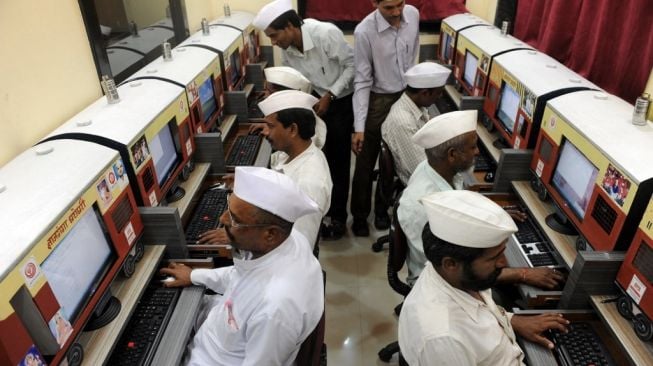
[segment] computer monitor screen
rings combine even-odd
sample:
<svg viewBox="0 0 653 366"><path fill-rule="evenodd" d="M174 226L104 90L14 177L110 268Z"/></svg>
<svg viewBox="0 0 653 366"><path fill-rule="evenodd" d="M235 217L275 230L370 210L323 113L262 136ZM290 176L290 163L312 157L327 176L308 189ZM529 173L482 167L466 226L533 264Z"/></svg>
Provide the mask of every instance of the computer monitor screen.
<svg viewBox="0 0 653 366"><path fill-rule="evenodd" d="M478 65L478 58L471 53L470 51L466 51L465 59L465 63L464 76L463 78L466 84L470 87L474 85L474 81Z"/></svg>
<svg viewBox="0 0 653 366"><path fill-rule="evenodd" d="M242 75L241 74L241 62L240 55L238 47L231 55L230 57L232 70L231 71L231 87L235 87Z"/></svg>
<svg viewBox="0 0 653 366"><path fill-rule="evenodd" d="M450 60L451 52L451 41L452 37L447 33L443 32L442 40L441 55L442 59L446 60Z"/></svg>
<svg viewBox="0 0 653 366"><path fill-rule="evenodd" d="M567 140L563 140L558 162L553 172L552 185L562 197L579 219L583 219L591 196L598 172L598 168L593 165L574 145Z"/></svg>
<svg viewBox="0 0 653 366"><path fill-rule="evenodd" d="M111 264L115 261L116 255L100 222L101 219L95 208L87 211L72 228L64 238L42 264L41 267L55 296L62 309L62 314L70 323L74 322L85 305L96 290Z"/></svg>
<svg viewBox="0 0 653 366"><path fill-rule="evenodd" d="M499 109L497 113L497 117L507 131L512 134L514 127L520 100L519 94L517 92L512 86L504 82L502 88L500 98Z"/></svg>
<svg viewBox="0 0 653 366"><path fill-rule="evenodd" d="M217 110L217 106L214 94L213 85L213 79L214 78L210 77L200 85L199 91L199 95L202 111L204 118L204 122L207 122L210 118L212 114Z"/></svg>
<svg viewBox="0 0 653 366"><path fill-rule="evenodd" d="M155 137L152 140L149 145L154 162L155 169L160 187L166 182L174 170L180 160L179 157L179 152L175 143L171 129L173 123L176 128L176 120L174 117L173 120L163 127Z"/></svg>

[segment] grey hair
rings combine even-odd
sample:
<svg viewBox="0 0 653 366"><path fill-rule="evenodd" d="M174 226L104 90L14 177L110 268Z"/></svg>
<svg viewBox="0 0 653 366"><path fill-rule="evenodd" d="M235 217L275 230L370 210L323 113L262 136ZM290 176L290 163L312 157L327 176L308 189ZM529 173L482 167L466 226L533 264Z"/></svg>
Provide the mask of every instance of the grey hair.
<svg viewBox="0 0 653 366"><path fill-rule="evenodd" d="M464 149L465 142L465 138L467 134L461 134L446 141L434 147L425 150L426 155L429 162L436 161L440 161L446 159L448 151L452 148L455 149L460 150Z"/></svg>

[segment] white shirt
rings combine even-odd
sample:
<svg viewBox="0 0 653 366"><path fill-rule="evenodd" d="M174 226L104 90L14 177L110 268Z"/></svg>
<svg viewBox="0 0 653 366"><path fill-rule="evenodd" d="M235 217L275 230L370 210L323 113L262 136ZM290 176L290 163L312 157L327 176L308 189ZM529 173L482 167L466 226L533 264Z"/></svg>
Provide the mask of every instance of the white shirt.
<svg viewBox="0 0 653 366"><path fill-rule="evenodd" d="M367 116L370 91L377 93L395 93L404 89L407 85L403 74L417 62L419 49L419 11L414 6L405 4L399 29L391 26L383 17L377 9L365 17L356 27L354 32L355 40L355 69L353 106L355 119L354 128L356 132L363 132Z"/></svg>
<svg viewBox="0 0 653 366"><path fill-rule="evenodd" d="M311 139L317 148L321 149L324 145L326 140L327 128L325 123L320 117L315 114L316 123L315 128L315 133Z"/></svg>
<svg viewBox="0 0 653 366"><path fill-rule="evenodd" d="M223 295L221 301L216 301L189 346L188 365L292 365L302 342L316 327L324 311L323 283L320 265L303 236L293 229L290 236L278 247L260 258L247 260L234 258L234 266L215 269L194 269L191 274L193 284L203 285Z"/></svg>
<svg viewBox="0 0 653 366"><path fill-rule="evenodd" d="M351 94L353 90L354 64L353 48L345 41L342 31L332 24L311 19L304 19L304 23L301 28L302 37L303 53L291 45L286 50L282 50L282 64L294 68L311 81L314 90L322 97L328 90L338 98Z"/></svg>
<svg viewBox="0 0 653 366"><path fill-rule="evenodd" d="M523 365L523 353L517 342L510 322L512 315L494 303L490 289L479 292L482 302L469 294L452 286L437 273L429 262L403 304L398 326L399 344L405 359L412 366L440 365L447 366L498 366Z"/></svg>
<svg viewBox="0 0 653 366"><path fill-rule="evenodd" d="M332 182L327 162L323 152L312 143L308 148L301 153L292 160L288 162L288 154L279 151L271 154L270 168L290 177L299 187L304 192L319 206L319 212L301 217L295 222L293 227L304 235L313 248L318 234L323 217L329 209L331 200Z"/></svg>
<svg viewBox="0 0 653 366"><path fill-rule="evenodd" d="M395 169L400 179L405 186L408 182L410 177L418 164L426 159L424 148L414 143L411 138L430 118L427 109L418 107L405 92L392 106L389 113L381 127L382 137L389 147L393 157Z"/></svg>
<svg viewBox="0 0 653 366"><path fill-rule="evenodd" d="M406 261L408 272L407 280L410 284L414 283L424 267L427 261L423 247L422 234L425 224L429 221L423 206L419 200L429 194L437 192L455 189L463 189L463 178L459 173L454 176L454 187L451 187L447 181L443 178L429 165L426 159L417 166L401 196L398 211L397 211L399 223L406 236L409 248Z"/></svg>

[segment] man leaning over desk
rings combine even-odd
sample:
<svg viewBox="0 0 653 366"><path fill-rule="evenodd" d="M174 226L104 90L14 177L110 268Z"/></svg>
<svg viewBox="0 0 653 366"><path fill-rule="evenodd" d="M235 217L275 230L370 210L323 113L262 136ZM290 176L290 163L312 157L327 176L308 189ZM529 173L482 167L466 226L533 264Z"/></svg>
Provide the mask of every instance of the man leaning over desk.
<svg viewBox="0 0 653 366"><path fill-rule="evenodd" d="M192 269L187 266L173 263L160 271L176 278L166 286L204 285L219 294L205 302L207 317L198 321L197 332L189 344L185 365L292 365L302 343L317 325L324 311L323 281L321 268L304 236L291 228L298 217L317 212L317 205L298 188L289 177L269 169L252 167L237 167L235 172L234 193L229 197L227 209L220 218L234 249L234 266L215 269Z"/></svg>

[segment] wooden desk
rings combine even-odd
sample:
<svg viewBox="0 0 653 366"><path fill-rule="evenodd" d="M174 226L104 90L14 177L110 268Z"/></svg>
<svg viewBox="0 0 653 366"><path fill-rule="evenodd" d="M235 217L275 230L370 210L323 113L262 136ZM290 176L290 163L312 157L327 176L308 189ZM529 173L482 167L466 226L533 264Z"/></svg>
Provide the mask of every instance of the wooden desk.
<svg viewBox="0 0 653 366"><path fill-rule="evenodd" d="M146 286L150 281L163 255L165 247L164 245L150 245L145 247L145 252L142 259L136 265L135 273L129 278L116 278L111 287L111 292L120 302L122 307L118 316L109 324L97 330L90 332L85 332L79 337L79 342L84 349L84 356L83 365L100 365L104 364L122 333L123 329L131 315Z"/></svg>
<svg viewBox="0 0 653 366"><path fill-rule="evenodd" d="M528 209L532 217L542 230L545 235L564 261L569 270L575 261L577 252L575 248L575 243L578 236L567 235L561 234L548 227L545 221L547 215L554 213L554 209L553 204L539 200L536 193L531 188L529 182L525 181L512 181L513 188L522 202Z"/></svg>
<svg viewBox="0 0 653 366"><path fill-rule="evenodd" d="M613 298L609 296L590 296L591 303L604 323L625 352L630 362L636 365L653 365L653 345L649 342L644 342L638 338L633 329L631 322L623 318L618 312L616 306L616 302L602 303L603 299L604 300Z"/></svg>

